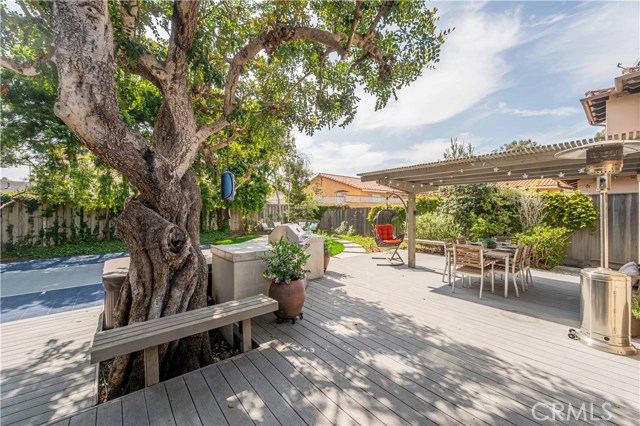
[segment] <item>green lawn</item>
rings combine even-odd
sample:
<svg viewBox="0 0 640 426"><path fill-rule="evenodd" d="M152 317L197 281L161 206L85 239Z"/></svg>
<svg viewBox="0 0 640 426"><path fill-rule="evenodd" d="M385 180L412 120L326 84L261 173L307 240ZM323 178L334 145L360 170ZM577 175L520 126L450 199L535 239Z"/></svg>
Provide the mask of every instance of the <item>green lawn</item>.
<svg viewBox="0 0 640 426"><path fill-rule="evenodd" d="M41 247L24 247L11 250L3 250L2 255L2 260L22 260L85 255L92 255L127 251L126 245L121 240L111 240L113 241L90 242ZM217 245L238 243L250 240L258 237L260 235L249 235L233 237L230 232L218 231L201 232L200 239L201 244L208 244Z"/></svg>
<svg viewBox="0 0 640 426"><path fill-rule="evenodd" d="M342 253L344 250L344 245L341 243L337 241L333 241L333 243L330 250L330 256L335 256L338 254Z"/></svg>
<svg viewBox="0 0 640 426"><path fill-rule="evenodd" d="M365 249L367 253L388 250L388 248L384 248L382 249L378 247L373 237L358 235L337 235L337 237L353 242L360 245ZM401 249L407 249L407 243L405 240L400 246Z"/></svg>

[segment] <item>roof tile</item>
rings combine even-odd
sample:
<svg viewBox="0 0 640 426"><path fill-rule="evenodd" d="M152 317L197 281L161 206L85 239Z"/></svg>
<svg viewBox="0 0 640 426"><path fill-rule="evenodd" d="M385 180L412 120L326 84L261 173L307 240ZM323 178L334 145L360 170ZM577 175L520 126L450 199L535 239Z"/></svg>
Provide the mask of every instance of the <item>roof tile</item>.
<svg viewBox="0 0 640 426"><path fill-rule="evenodd" d="M319 173L314 179L320 177L326 178L347 185L364 191L381 192L398 192L390 187L378 184L375 182L362 182L361 178L323 173Z"/></svg>

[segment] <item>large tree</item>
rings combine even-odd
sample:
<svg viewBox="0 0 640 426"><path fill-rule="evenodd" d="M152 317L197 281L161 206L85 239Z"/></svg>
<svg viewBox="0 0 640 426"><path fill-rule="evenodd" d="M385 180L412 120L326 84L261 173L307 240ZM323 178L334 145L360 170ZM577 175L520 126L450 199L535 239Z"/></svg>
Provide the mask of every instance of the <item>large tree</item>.
<svg viewBox="0 0 640 426"><path fill-rule="evenodd" d="M224 1L209 2L189 1L160 2L89 0L17 1L29 25L4 27L1 66L26 76L37 75L41 64L55 64L58 78L57 99L53 110L89 150L103 162L121 172L140 192L128 201L117 222L117 233L128 245L132 264L116 309L116 327L206 306L207 266L198 246L198 225L201 203L199 188L189 169L201 150L218 148L247 126L259 126L277 120L306 131L351 122L356 111L358 89L377 98L376 107L382 108L396 91L412 82L437 60L447 31L437 31L435 12L419 1L277 1L270 2ZM163 97L148 140L121 117L115 79L121 73L133 74L152 83ZM166 345L160 351L163 379L211 362L210 346L206 333ZM143 382L141 354L116 358L112 368L109 387L112 396L140 387ZM2 10L4 17L17 13Z"/></svg>

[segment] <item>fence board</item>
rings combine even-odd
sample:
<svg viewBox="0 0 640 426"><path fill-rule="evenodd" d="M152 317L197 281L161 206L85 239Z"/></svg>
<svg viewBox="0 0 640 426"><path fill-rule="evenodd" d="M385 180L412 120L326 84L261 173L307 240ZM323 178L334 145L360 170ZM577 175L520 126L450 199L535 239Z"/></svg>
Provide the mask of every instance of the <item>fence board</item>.
<svg viewBox="0 0 640 426"><path fill-rule="evenodd" d="M609 214L609 260L612 267L634 260L638 262L638 229L639 223L638 194L610 194L608 210ZM587 228L574 233L570 239L571 243L567 250L567 259L580 265L587 264L594 266L599 266L600 252L600 235L599 224L596 224L596 233ZM599 211L600 204L598 195L592 195L593 203Z"/></svg>
<svg viewBox="0 0 640 426"><path fill-rule="evenodd" d="M325 211L319 224L319 228L327 232L332 233L345 221L354 228L356 234L365 235L372 235L373 231L367 217L370 210L367 206L362 208L345 208L329 209Z"/></svg>

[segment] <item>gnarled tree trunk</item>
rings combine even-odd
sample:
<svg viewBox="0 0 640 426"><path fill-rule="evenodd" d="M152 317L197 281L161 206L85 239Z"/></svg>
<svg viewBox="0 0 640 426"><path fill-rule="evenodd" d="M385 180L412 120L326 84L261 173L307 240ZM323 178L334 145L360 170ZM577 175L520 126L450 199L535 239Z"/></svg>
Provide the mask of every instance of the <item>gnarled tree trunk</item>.
<svg viewBox="0 0 640 426"><path fill-rule="evenodd" d="M189 172L182 180L180 193L174 194L170 202L156 204L143 194L128 201L123 212L117 220L117 233L128 245L131 261L129 274L122 288L116 309L115 327L157 318L207 306L207 264L199 248L199 221L201 206L199 189ZM161 381L190 371L213 362L208 334L204 333L160 346ZM113 365L109 381L109 399L144 387L143 356L139 353L117 357Z"/></svg>

